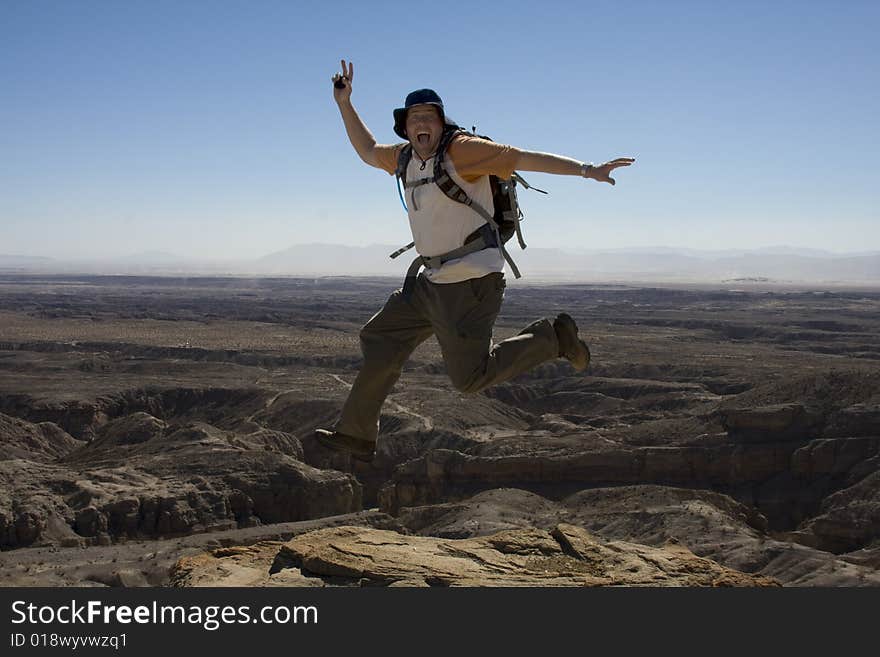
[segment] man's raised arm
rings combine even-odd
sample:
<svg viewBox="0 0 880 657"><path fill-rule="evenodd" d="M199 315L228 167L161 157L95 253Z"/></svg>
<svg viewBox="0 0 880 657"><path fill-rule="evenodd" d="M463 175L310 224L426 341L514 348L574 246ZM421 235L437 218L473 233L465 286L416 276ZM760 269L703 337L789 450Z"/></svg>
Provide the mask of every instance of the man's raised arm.
<svg viewBox="0 0 880 657"><path fill-rule="evenodd" d="M532 151L521 150L516 165L516 170L541 172L562 175L577 175L614 185L616 181L609 175L615 168L632 165L634 158L620 158L598 165L590 163L585 163L563 156L547 153Z"/></svg>
<svg viewBox="0 0 880 657"><path fill-rule="evenodd" d="M372 166L377 166L374 150L376 140L358 115L351 102L353 71L353 63L349 62L346 68L346 60L341 60L342 73L335 74L332 79L334 84L333 94L341 113L347 133L351 143L361 159L366 163Z"/></svg>

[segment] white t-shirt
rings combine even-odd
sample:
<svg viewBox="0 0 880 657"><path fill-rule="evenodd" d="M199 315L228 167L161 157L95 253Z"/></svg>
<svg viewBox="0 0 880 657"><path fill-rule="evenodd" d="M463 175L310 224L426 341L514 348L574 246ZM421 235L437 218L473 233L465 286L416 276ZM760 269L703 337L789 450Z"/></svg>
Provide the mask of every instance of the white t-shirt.
<svg viewBox="0 0 880 657"><path fill-rule="evenodd" d="M462 246L469 235L486 222L473 208L449 199L436 184L430 183L406 189L405 195L411 229L416 251L423 256L440 255ZM505 178L511 175L519 153L516 148L469 136L459 136L450 144L444 159L444 167L449 175L474 201L494 215L494 207L489 179L490 173ZM503 271L505 262L498 248L488 248L445 263L438 269L424 268L425 276L434 283L454 283ZM433 176L434 157L428 158L422 168L422 160L413 153L407 168L405 180L411 182ZM398 153L403 144L376 147L378 166L394 175L396 170ZM460 174L456 164L460 163L465 175Z"/></svg>
<svg viewBox="0 0 880 657"><path fill-rule="evenodd" d="M405 194L410 226L416 251L423 256L440 255L462 246L468 236L486 222L474 209L447 197L436 184L431 183L407 189ZM497 247L478 251L445 263L438 269L425 268L425 276L433 283L451 283L481 277L493 272L503 272L504 259ZM444 169L474 202L494 215L494 206L488 176L481 176L474 182L468 182L459 176L450 158L444 158ZM428 158L422 170L422 159L413 156L409 163L405 179L409 182L432 176L435 157Z"/></svg>

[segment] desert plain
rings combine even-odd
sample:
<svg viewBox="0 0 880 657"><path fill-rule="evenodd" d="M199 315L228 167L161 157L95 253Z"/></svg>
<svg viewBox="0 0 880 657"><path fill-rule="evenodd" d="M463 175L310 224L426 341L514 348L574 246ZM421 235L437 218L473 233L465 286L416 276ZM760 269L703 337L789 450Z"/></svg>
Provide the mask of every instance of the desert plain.
<svg viewBox="0 0 880 657"><path fill-rule="evenodd" d="M880 287L779 285L738 280L709 285L613 283L577 284L509 282L494 338L504 339L538 318L568 311L578 323L594 358L586 373L559 359L477 394L461 394L449 383L437 343L431 338L413 353L383 410L376 458L368 464L328 451L313 441L314 428L331 426L361 363L358 331L401 282L390 278L282 278L60 275L0 274L0 586L25 586L877 586L880 580Z"/></svg>

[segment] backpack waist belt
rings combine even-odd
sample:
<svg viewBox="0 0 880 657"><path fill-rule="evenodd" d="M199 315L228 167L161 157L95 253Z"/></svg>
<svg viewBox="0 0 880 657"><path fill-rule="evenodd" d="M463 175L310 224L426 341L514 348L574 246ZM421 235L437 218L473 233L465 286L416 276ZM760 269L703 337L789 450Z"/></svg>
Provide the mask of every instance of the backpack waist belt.
<svg viewBox="0 0 880 657"><path fill-rule="evenodd" d="M418 275L422 267L433 269L439 268L445 263L488 248L498 248L504 256L516 278L521 278L520 273L507 252L497 231L497 224L492 220L495 225L494 230L490 224L485 224L469 235L464 245L443 254L432 256L417 256L412 262L407 271L402 291L403 298L409 301ZM402 250L391 256L401 255Z"/></svg>

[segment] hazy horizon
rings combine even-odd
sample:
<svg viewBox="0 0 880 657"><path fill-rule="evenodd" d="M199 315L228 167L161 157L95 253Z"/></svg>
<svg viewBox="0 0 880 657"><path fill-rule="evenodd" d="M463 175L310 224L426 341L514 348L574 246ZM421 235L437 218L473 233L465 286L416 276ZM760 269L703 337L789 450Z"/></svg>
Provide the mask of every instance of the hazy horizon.
<svg viewBox="0 0 880 657"><path fill-rule="evenodd" d="M752 250L700 250L657 247L653 249L551 249L531 247L522 252L514 247L513 256L523 274L522 283L581 282L720 284L741 283L754 284L828 286L850 285L880 287L880 252L838 254L827 251L781 247ZM329 277L345 276L402 278L411 258L405 256L393 261L388 257L397 245L348 246L327 244L302 244L250 259L199 259L162 252L147 252L109 256L98 259L58 259L0 254L0 273L164 276Z"/></svg>
<svg viewBox="0 0 880 657"><path fill-rule="evenodd" d="M880 250L841 251L777 244L747 248L726 247L722 248L702 249L683 246L673 246L667 245L605 247L588 248L573 246L539 246L527 247L533 250L549 251L553 250L578 254L620 253L639 254L660 254L665 253L694 254L700 257L710 257L714 255L744 253L786 255L790 254L821 257L855 257L880 255ZM18 253L0 250L0 257L46 259L65 261L95 261L144 258L172 259L197 262L233 262L259 260L297 248L310 247L335 247L351 249L397 249L401 243L384 243L356 244L336 242L303 242L289 245L264 254L251 257L240 255L233 257L225 257L218 255L194 255L168 250L134 250L113 254L104 254L97 256L71 255L44 253ZM514 256L521 251L518 246L513 246L512 252ZM407 253L401 257L406 260Z"/></svg>

